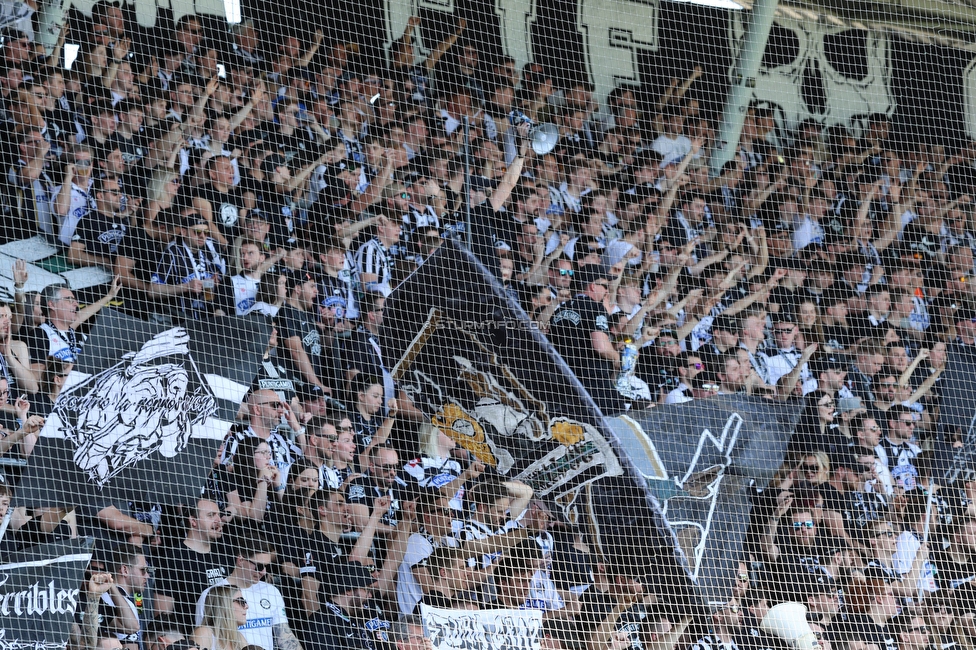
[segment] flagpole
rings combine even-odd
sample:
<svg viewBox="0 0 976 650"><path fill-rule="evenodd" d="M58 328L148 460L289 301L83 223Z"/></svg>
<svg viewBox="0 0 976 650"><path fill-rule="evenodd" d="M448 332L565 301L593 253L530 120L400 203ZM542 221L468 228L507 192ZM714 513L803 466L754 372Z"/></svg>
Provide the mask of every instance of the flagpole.
<svg viewBox="0 0 976 650"><path fill-rule="evenodd" d="M929 540L931 516L935 484L935 481L930 481L930 485L927 496L925 518L924 523L923 544L927 544ZM920 574L918 589L918 603L921 604L923 597L924 583Z"/></svg>

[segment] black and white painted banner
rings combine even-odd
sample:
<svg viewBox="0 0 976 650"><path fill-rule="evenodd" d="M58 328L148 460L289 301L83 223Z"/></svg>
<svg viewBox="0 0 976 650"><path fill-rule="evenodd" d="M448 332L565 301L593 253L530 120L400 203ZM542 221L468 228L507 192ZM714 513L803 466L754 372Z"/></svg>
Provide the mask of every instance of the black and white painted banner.
<svg viewBox="0 0 976 650"><path fill-rule="evenodd" d="M433 424L498 475L528 483L539 497L551 500L567 519L596 531L600 552L611 555L633 545L646 551L648 563L670 587L675 603L690 594L690 583L672 533L645 488L642 476L633 468L589 395L542 334L528 327L523 313L472 254L449 240L392 294L385 307L385 326L382 333L384 357L397 361L392 376ZM605 499L611 505L594 507L597 498Z"/></svg>
<svg viewBox="0 0 976 650"><path fill-rule="evenodd" d="M437 609L421 604L421 614L426 636L435 650L505 650L516 648L527 650L539 650L542 620L542 610L516 610L504 609L473 611Z"/></svg>
<svg viewBox="0 0 976 650"><path fill-rule="evenodd" d="M800 410L799 405L774 402L756 397L736 396L717 396L709 399L661 407L628 416L609 418L608 422L630 461L643 478L648 490L658 501L687 559L692 576L710 601L728 599L737 566L737 554L729 551L741 549L753 504L752 492L766 485L780 465ZM596 507L614 510L613 495L595 494Z"/></svg>
<svg viewBox="0 0 976 650"><path fill-rule="evenodd" d="M70 541L39 545L4 558L4 564L0 566L0 648L7 650L53 650L66 648L74 616L81 603L80 590L86 568L91 560L92 538L80 538Z"/></svg>
<svg viewBox="0 0 976 650"><path fill-rule="evenodd" d="M19 489L16 503L27 505L72 505L119 500L166 504L184 502L199 494L220 443L229 429L266 348L269 334L267 323L259 319L223 319L214 323L192 323L186 327L167 328L133 319L112 310L104 311L46 422Z"/></svg>

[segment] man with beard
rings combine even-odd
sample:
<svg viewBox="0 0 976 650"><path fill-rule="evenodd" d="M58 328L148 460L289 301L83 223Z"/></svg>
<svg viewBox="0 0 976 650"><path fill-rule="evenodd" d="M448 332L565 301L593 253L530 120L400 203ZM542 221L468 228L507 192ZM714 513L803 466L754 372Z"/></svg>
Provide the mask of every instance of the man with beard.
<svg viewBox="0 0 976 650"><path fill-rule="evenodd" d="M395 531L400 519L400 511L405 501L413 501L416 496L412 487L397 474L401 464L394 449L382 447L375 447L369 457L369 466L366 474L351 481L347 488L349 507L355 528L360 529L366 527L371 511L375 510L376 500L389 497L388 512L382 517L379 534L389 534Z"/></svg>
<svg viewBox="0 0 976 650"><path fill-rule="evenodd" d="M187 532L184 540L175 546L161 549L151 564L157 568L155 584L156 588L155 604L157 617L169 619L187 634L192 634L196 601L204 590L225 580L235 562L217 544L221 538L223 523L217 503L201 497L187 515Z"/></svg>
<svg viewBox="0 0 976 650"><path fill-rule="evenodd" d="M694 391L700 387L701 383L697 378L704 372L705 367L701 357L692 353L681 352L678 363L678 373L680 381L677 387L668 393L665 403L670 404L683 403L694 400Z"/></svg>
<svg viewBox="0 0 976 650"><path fill-rule="evenodd" d="M266 257L261 248L257 243L245 240L240 247L240 261L242 272L229 278L219 286L215 300L215 307L220 312L217 314L243 316L249 312L256 299Z"/></svg>
<svg viewBox="0 0 976 650"><path fill-rule="evenodd" d="M246 193L239 187L234 187L234 178L235 172L233 162L229 157L222 155L210 158L206 164L208 182L192 190L192 205L208 222L216 224L221 234L229 241L233 241L241 232L239 220L246 208Z"/></svg>

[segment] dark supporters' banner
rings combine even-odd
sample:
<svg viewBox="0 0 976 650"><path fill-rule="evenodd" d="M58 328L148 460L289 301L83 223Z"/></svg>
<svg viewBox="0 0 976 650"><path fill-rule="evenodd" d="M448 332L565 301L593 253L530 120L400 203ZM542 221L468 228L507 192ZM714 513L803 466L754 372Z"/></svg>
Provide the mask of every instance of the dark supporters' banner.
<svg viewBox="0 0 976 650"><path fill-rule="evenodd" d="M73 540L35 546L27 550L9 555L0 566L0 648L31 650L52 650L66 648L75 612L81 605L80 590L85 571L91 558L92 538L80 538Z"/></svg>
<svg viewBox="0 0 976 650"><path fill-rule="evenodd" d="M270 327L261 319L226 318L207 323L192 323L184 327L167 327L137 320L109 309L103 311L42 432L17 492L18 505L71 505L121 500L165 504L184 502L198 495L221 442L231 426L240 403L255 373L268 341Z"/></svg>
<svg viewBox="0 0 976 650"><path fill-rule="evenodd" d="M801 407L753 397L731 395L660 407L628 416L610 418L609 423L625 452L657 498L689 562L691 573L709 600L727 600L737 569L738 551L742 546L750 513L757 498L756 489L764 486L779 467ZM602 507L613 507L604 496L596 501Z"/></svg>
<svg viewBox="0 0 976 650"><path fill-rule="evenodd" d="M971 346L956 343L949 347L946 368L938 385L942 394L952 397L943 400L940 408L939 427L940 435L934 446L935 471L943 476L945 483L951 483L960 478L968 480L976 475L976 391L972 390L972 381L976 374L976 350ZM961 440L962 444L951 444L954 437Z"/></svg>
<svg viewBox="0 0 976 650"><path fill-rule="evenodd" d="M386 305L383 334L384 358L398 361L392 375L431 421L461 446L502 476L521 480L533 487L537 495L552 500L570 520L592 527L604 553L631 555L636 566L648 567L647 579L666 581L678 602L692 594L682 588L691 586L673 536L639 474L629 462L589 396L541 334L527 327L524 314L466 250L448 241L392 294ZM593 508L594 500L611 493L608 507Z"/></svg>

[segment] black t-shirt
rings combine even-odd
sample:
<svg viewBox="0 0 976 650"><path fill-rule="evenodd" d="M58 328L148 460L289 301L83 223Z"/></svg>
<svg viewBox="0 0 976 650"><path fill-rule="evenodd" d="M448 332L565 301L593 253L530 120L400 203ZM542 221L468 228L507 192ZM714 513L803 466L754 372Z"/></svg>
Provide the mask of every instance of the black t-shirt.
<svg viewBox="0 0 976 650"><path fill-rule="evenodd" d="M355 369L367 376L379 379L383 378L383 362L377 350L380 340L367 330L361 327L351 332L349 337L340 340L339 345L343 369L347 371Z"/></svg>
<svg viewBox="0 0 976 650"><path fill-rule="evenodd" d="M391 502L389 510L381 519L381 523L393 526L398 525L401 502L416 499L417 495L415 486L405 481L400 477L396 477L392 486L386 490L382 489L375 484L374 479L367 474L356 479L349 483L346 489L347 503L365 505L371 512L376 498L383 496L391 496Z"/></svg>
<svg viewBox="0 0 976 650"><path fill-rule="evenodd" d="M112 151L116 146L121 150L123 159L127 168L138 164L145 158L148 153L148 147L143 137L139 134L134 134L132 138L126 139L117 131L108 138L107 150Z"/></svg>
<svg viewBox="0 0 976 650"><path fill-rule="evenodd" d="M609 379L613 371L613 365L611 361L599 357L593 349L590 336L594 332L602 332L609 335L609 320L605 307L588 296L581 294L557 310L551 320L549 338L561 355L579 377Z"/></svg>
<svg viewBox="0 0 976 650"><path fill-rule="evenodd" d="M615 374L612 361L599 356L593 348L590 336L594 331L609 334L608 315L603 305L584 294L580 294L557 310L551 319L549 337L554 346L586 388L603 412L612 413L620 411L623 405L622 399L614 385Z"/></svg>
<svg viewBox="0 0 976 650"><path fill-rule="evenodd" d="M110 217L91 209L79 223L72 241L84 243L86 253L113 259L117 255L119 247L123 242L128 228L126 219L115 215Z"/></svg>
<svg viewBox="0 0 976 650"><path fill-rule="evenodd" d="M898 650L897 641L894 634L876 623L869 616L862 614L848 614L847 620L839 620L830 628L844 635L846 639L862 641L868 645L874 644L881 650Z"/></svg>
<svg viewBox="0 0 976 650"><path fill-rule="evenodd" d="M272 248L281 248L294 236L294 232L296 215L294 202L291 196L277 191L272 185L266 184L261 192L258 206L264 215L270 226L269 238Z"/></svg>
<svg viewBox="0 0 976 650"><path fill-rule="evenodd" d="M189 633L194 629L195 609L197 601L204 590L225 580L234 566L234 561L222 548L213 545L210 553L204 554L194 551L181 542L173 547L162 549L152 563L156 570L156 588L159 593L174 598L174 621Z"/></svg>
<svg viewBox="0 0 976 650"><path fill-rule="evenodd" d="M364 452L369 445L383 423L383 418L378 414L368 419L364 417L358 410L353 412L351 420L354 431L355 440L357 447L356 453L358 455ZM391 447L391 442L388 437L385 447Z"/></svg>
<svg viewBox="0 0 976 650"><path fill-rule="evenodd" d="M320 611L310 618L303 645L308 650L370 650L363 636L364 630L353 619L349 614L331 602L325 602Z"/></svg>
<svg viewBox="0 0 976 650"><path fill-rule="evenodd" d="M151 282L151 276L155 272L164 251L164 246L150 237L142 227L135 226L127 229L126 235L117 249L117 257L126 258L134 263L132 274L139 280L147 284ZM143 317L153 313L163 313L168 310L168 303L164 306L160 305L160 299L152 297L141 291L123 284L120 295L124 305L124 311L138 317Z"/></svg>
<svg viewBox="0 0 976 650"><path fill-rule="evenodd" d="M850 350L855 343L857 339L856 331L852 328L847 328L837 325L832 325L823 327L823 335L825 344L830 347L840 351L845 351Z"/></svg>
<svg viewBox="0 0 976 650"><path fill-rule="evenodd" d="M577 618L577 624L580 634L587 637L594 632L613 610L617 606L617 601L607 594L591 586L580 598L580 612ZM627 633L631 640L631 648L639 649L644 647L641 632L642 623L647 619L647 612L643 605L638 603L622 613L615 626L615 631Z"/></svg>
<svg viewBox="0 0 976 650"><path fill-rule="evenodd" d="M830 486L822 486L821 491L824 497L824 509L831 510L838 512L843 516L845 528L850 534L855 534L858 529L863 529L871 523L886 518L889 508L887 502L882 495L874 492L869 493L854 491L842 493Z"/></svg>
<svg viewBox="0 0 976 650"><path fill-rule="evenodd" d="M299 309L287 303L279 310L276 320L280 340L284 342L293 337L297 336L300 340L303 348L318 376L319 372L319 358L322 351L320 333L316 324L316 319L313 313ZM303 377L303 374L296 363L292 360L290 354L284 353L281 358L287 362L286 367L295 377Z"/></svg>
<svg viewBox="0 0 976 650"><path fill-rule="evenodd" d="M241 210L245 208L244 193L239 187L232 187L229 192L220 192L212 183L208 183L192 190L192 197L202 199L210 203L213 221L218 227L223 235L230 241L237 237L240 233L239 215Z"/></svg>
<svg viewBox="0 0 976 650"><path fill-rule="evenodd" d="M971 561L961 564L952 559L947 551L939 549L933 554L933 562L936 568L936 580L941 592L954 596L956 601L956 617L969 613L976 612L976 562Z"/></svg>

